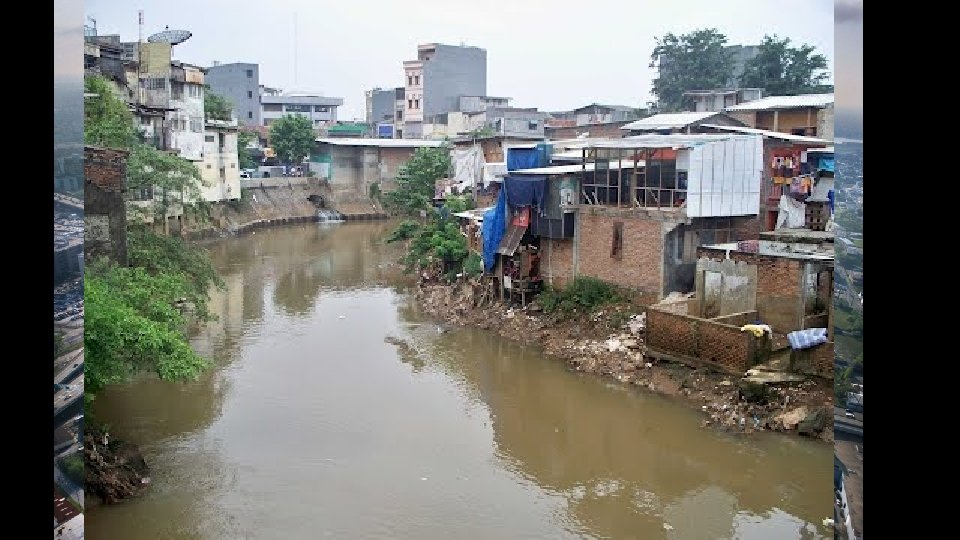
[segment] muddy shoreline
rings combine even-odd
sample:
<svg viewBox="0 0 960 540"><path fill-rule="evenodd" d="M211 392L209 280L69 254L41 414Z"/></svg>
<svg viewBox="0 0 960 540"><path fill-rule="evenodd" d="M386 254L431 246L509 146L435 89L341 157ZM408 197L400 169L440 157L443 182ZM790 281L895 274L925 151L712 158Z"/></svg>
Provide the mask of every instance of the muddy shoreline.
<svg viewBox="0 0 960 540"><path fill-rule="evenodd" d="M649 358L645 355L644 334L644 317L636 306L608 306L588 316L561 317L544 313L533 303L524 308L502 304L489 289L475 282L461 282L453 285L422 284L413 292L417 302L426 313L448 324L490 330L511 341L541 347L547 355L564 361L569 369L614 379L622 383L636 385L672 398L702 412L704 428L747 434L762 431L772 431L818 439L833 444L833 380L811 377L802 382L767 384L760 388L742 383L738 377L705 369Z"/></svg>

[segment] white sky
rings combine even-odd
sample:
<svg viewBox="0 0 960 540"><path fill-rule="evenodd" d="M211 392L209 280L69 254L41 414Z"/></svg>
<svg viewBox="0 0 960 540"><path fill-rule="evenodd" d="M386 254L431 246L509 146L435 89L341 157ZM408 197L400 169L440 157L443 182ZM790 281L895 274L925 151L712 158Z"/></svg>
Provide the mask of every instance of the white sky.
<svg viewBox="0 0 960 540"><path fill-rule="evenodd" d="M677 34L712 26L727 35L729 44L758 44L766 33L813 45L826 56L832 73L834 64L834 0L659 0L568 2L561 0L489 0L483 3L434 0L399 1L363 0L328 2L304 0L251 1L247 0L85 0L85 13L97 20L98 34L120 34L123 40L135 41L138 34L137 9L144 9L144 37L165 28L190 30L194 37L173 50L177 60L208 66L214 61L259 63L261 84L288 89L297 88L345 98L340 119L363 118L365 90L378 86L388 88L403 85L402 61L415 58L417 44L432 42L478 46L487 49L487 94L514 98L513 105L550 111L569 109L595 102L641 107L651 100L650 90L655 71L648 67L656 37L672 32Z"/></svg>
<svg viewBox="0 0 960 540"><path fill-rule="evenodd" d="M863 0L837 0L836 21L837 60L838 72L836 79L837 91L836 103L837 108L841 108L863 110Z"/></svg>

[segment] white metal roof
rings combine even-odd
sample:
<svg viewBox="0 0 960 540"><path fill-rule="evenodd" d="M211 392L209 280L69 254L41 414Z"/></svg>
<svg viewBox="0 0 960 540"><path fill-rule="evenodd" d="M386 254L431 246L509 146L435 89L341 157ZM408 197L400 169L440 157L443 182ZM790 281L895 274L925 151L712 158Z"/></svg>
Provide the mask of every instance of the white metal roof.
<svg viewBox="0 0 960 540"><path fill-rule="evenodd" d="M815 144L829 144L830 141L813 137L795 135L772 131L745 127L710 124L701 124L702 126L721 130L749 134L761 135L765 137L797 142Z"/></svg>
<svg viewBox="0 0 960 540"><path fill-rule="evenodd" d="M792 96L769 96L756 100L732 106L726 108L725 111L750 111L763 110L784 109L808 107L824 107L834 103L834 93L827 94L807 94Z"/></svg>
<svg viewBox="0 0 960 540"><path fill-rule="evenodd" d="M667 113L659 114L648 117L632 122L621 127L622 130L639 130L646 129L650 130L680 128L696 122L701 121L717 114L716 112L683 112L681 113Z"/></svg>
<svg viewBox="0 0 960 540"><path fill-rule="evenodd" d="M594 171L596 167L596 163L591 162L584 164L578 164L551 166L547 167L515 170L508 174L539 175L558 175L575 173L583 171ZM610 161L609 169L617 170L623 168L643 167L645 163L642 159L635 162L631 160L624 160L621 162Z"/></svg>
<svg viewBox="0 0 960 540"><path fill-rule="evenodd" d="M759 136L753 135L729 133L731 134L670 134L666 135L656 134L648 134L632 136L618 139L609 139L601 141L595 141L583 144L581 148L643 149L648 148L671 148L675 149L696 147L700 145L735 139L751 139Z"/></svg>
<svg viewBox="0 0 960 540"><path fill-rule="evenodd" d="M439 147L443 145L445 141L439 140L401 139L384 139L362 138L317 138L316 142L338 146L359 146L392 147L406 148L417 147Z"/></svg>

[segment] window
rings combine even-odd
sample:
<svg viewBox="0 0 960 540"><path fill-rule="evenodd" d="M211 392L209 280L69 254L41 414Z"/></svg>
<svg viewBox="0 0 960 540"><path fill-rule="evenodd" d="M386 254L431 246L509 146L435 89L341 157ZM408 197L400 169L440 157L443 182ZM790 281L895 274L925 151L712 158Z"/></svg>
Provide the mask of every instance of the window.
<svg viewBox="0 0 960 540"><path fill-rule="evenodd" d="M235 169L236 167L236 163L231 163L230 166L231 169Z"/></svg>
<svg viewBox="0 0 960 540"><path fill-rule="evenodd" d="M184 86L182 83L174 82L171 85L171 98L175 100L179 100L183 99L183 94Z"/></svg>
<svg viewBox="0 0 960 540"><path fill-rule="evenodd" d="M210 164L206 164L206 168L208 169L212 169L212 165Z"/></svg>
<svg viewBox="0 0 960 540"><path fill-rule="evenodd" d="M326 113L330 111L330 107L328 106L315 106L314 110L316 111L314 112L321 112Z"/></svg>
<svg viewBox="0 0 960 540"><path fill-rule="evenodd" d="M414 85L419 85L420 83L420 77L419 75L415 75L414 78Z"/></svg>
<svg viewBox="0 0 960 540"><path fill-rule="evenodd" d="M167 87L167 79L160 77L155 77L151 78L147 78L143 79L142 84L144 89L149 90L165 90Z"/></svg>
<svg viewBox="0 0 960 540"><path fill-rule="evenodd" d="M190 131L196 133L203 133L203 117L190 117Z"/></svg>
<svg viewBox="0 0 960 540"><path fill-rule="evenodd" d="M252 99L253 95L253 92L249 90L247 92L248 99Z"/></svg>
<svg viewBox="0 0 960 540"><path fill-rule="evenodd" d="M623 222L614 222L613 227L611 257L617 260L622 260L623 234Z"/></svg>
<svg viewBox="0 0 960 540"><path fill-rule="evenodd" d="M538 122L528 122L528 130L534 131L538 129Z"/></svg>
<svg viewBox="0 0 960 540"><path fill-rule="evenodd" d="M246 77L249 78L253 78L253 70L251 69L247 69L246 72Z"/></svg>
<svg viewBox="0 0 960 540"><path fill-rule="evenodd" d="M311 106L309 105L292 104L285 105L285 112L304 112L308 113L311 112Z"/></svg>
<svg viewBox="0 0 960 540"><path fill-rule="evenodd" d="M253 118L253 114L252 111L248 111L247 117L248 119L252 119Z"/></svg>
<svg viewBox="0 0 960 540"><path fill-rule="evenodd" d="M402 139L403 137L403 131L401 130L397 130L396 135L396 136L398 139Z"/></svg>
<svg viewBox="0 0 960 540"><path fill-rule="evenodd" d="M220 167L220 177L221 179L225 179L225 167Z"/></svg>
<svg viewBox="0 0 960 540"><path fill-rule="evenodd" d="M408 108L413 109L413 101L412 99L408 99Z"/></svg>
<svg viewBox="0 0 960 540"><path fill-rule="evenodd" d="M263 111L266 112L282 112L282 105L280 104L263 104Z"/></svg>
<svg viewBox="0 0 960 540"><path fill-rule="evenodd" d="M225 134L223 133L219 133L218 135L219 143L219 147L221 151L223 151L225 147Z"/></svg>
<svg viewBox="0 0 960 540"><path fill-rule="evenodd" d="M415 99L414 102L415 108L418 109L420 108L420 101L419 99Z"/></svg>
<svg viewBox="0 0 960 540"><path fill-rule="evenodd" d="M403 118L403 109L398 109L396 112L396 116L397 120L402 120Z"/></svg>
<svg viewBox="0 0 960 540"><path fill-rule="evenodd" d="M205 138L205 142L206 142L210 143L215 142L215 137L212 135L206 135Z"/></svg>
<svg viewBox="0 0 960 540"><path fill-rule="evenodd" d="M413 85L413 77L409 75L407 76L408 84L409 85Z"/></svg>

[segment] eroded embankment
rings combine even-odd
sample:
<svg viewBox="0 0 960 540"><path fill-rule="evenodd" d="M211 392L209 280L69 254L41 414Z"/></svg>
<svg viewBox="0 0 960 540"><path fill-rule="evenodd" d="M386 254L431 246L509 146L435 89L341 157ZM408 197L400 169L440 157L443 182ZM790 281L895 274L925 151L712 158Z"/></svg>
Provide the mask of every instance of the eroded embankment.
<svg viewBox="0 0 960 540"><path fill-rule="evenodd" d="M607 306L588 316L563 316L545 313L534 303L524 308L507 306L499 301L490 289L469 282L452 285L421 285L415 293L419 304L432 316L451 324L483 328L520 343L539 346L549 355L564 360L571 369L613 378L623 383L637 385L677 399L704 411L703 426L739 432L771 431L788 432L832 441L832 381L811 377L801 382L770 384L761 386L744 384L738 377L672 362L660 361L646 356L644 343L645 319L641 309L626 305Z"/></svg>

